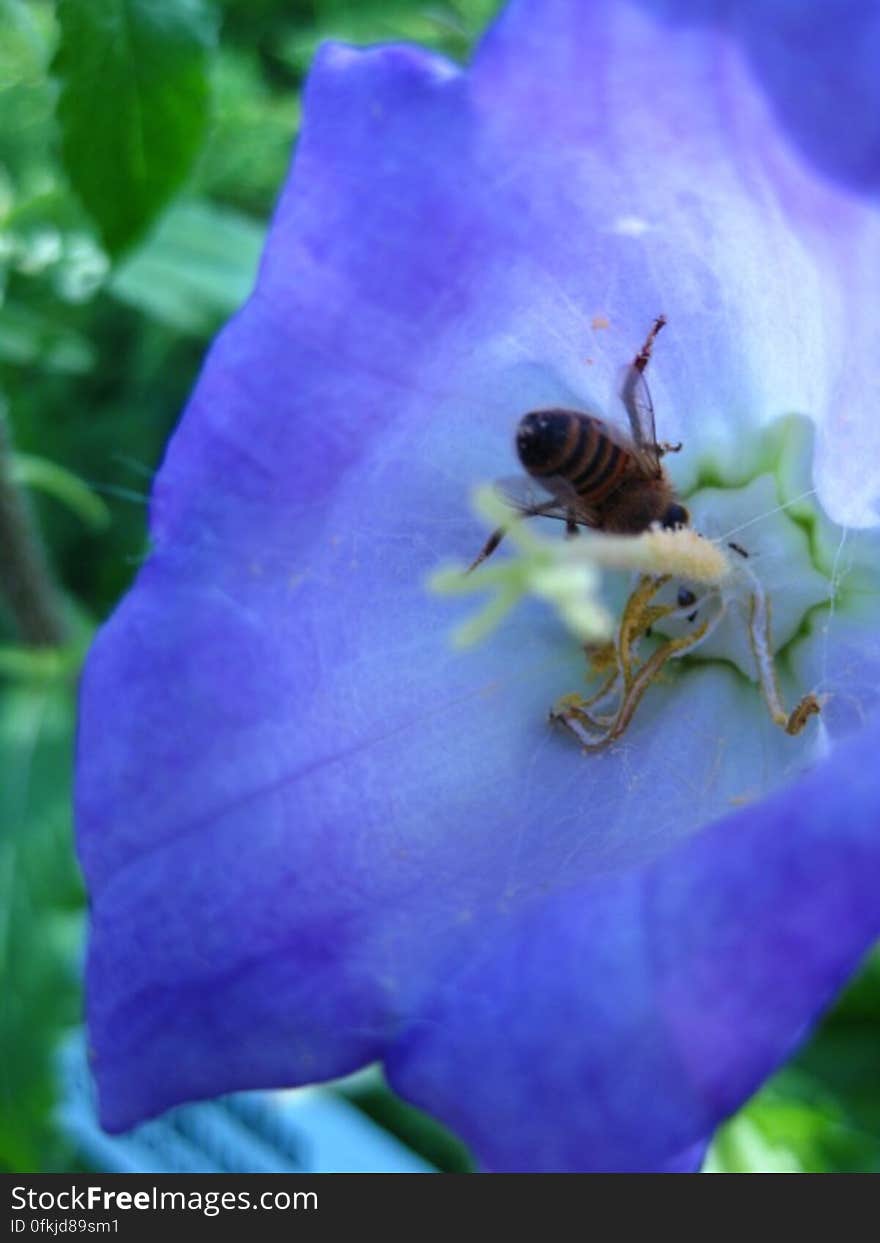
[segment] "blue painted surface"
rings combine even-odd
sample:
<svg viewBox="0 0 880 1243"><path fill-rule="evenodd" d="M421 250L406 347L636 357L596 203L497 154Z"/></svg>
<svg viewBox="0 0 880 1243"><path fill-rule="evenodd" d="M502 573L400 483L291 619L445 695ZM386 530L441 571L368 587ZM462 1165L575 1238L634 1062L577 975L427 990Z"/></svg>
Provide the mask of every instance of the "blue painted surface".
<svg viewBox="0 0 880 1243"><path fill-rule="evenodd" d="M78 1032L64 1044L59 1057L61 1099L57 1116L61 1127L83 1162L100 1172L153 1173L426 1173L434 1170L335 1091L326 1087L280 1092L250 1092L174 1109L121 1135L110 1136L101 1129L96 1116L94 1091L82 1034Z"/></svg>

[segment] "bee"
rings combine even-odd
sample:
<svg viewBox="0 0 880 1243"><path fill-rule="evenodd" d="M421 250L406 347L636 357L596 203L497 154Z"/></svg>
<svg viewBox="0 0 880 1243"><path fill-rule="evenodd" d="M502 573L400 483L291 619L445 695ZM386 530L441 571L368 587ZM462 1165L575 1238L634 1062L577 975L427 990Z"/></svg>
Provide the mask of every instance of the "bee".
<svg viewBox="0 0 880 1243"><path fill-rule="evenodd" d="M495 487L520 517L544 516L564 520L571 536L582 526L610 533L638 535L657 523L666 528L686 527L690 520L688 511L680 502L661 461L664 453L680 451L681 446L657 442L654 410L645 375L656 337L667 321L662 314L656 318L643 345L627 369L620 395L629 418L632 438L592 414L561 408L544 409L525 414L518 424L515 441L517 455L528 476L498 481ZM468 572L483 562L499 546L506 529L501 528L492 533Z"/></svg>

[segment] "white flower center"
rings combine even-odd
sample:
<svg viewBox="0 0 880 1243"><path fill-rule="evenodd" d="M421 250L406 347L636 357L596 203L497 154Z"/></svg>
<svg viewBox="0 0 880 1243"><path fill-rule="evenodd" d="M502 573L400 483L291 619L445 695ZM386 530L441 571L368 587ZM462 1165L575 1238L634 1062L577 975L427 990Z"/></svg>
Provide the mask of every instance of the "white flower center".
<svg viewBox="0 0 880 1243"><path fill-rule="evenodd" d="M498 529L487 547L494 548L505 530L517 555L499 557L486 567L478 557L474 574L448 570L434 577L435 588L453 595L488 590L496 593L484 611L457 632L460 641L471 642L488 634L520 599L531 595L551 606L582 646L571 692L555 703L550 717L568 729L588 752L599 751L621 739L646 695L676 665L686 679L695 666L719 661L733 666L758 688L773 722L791 736L803 733L821 712L821 735L826 736L825 709L830 702L836 727L845 729L880 699L880 643L872 641L880 598L880 541L874 532L850 532L831 523L818 506L811 482L812 428L804 419L788 418L767 429L748 455L754 474L746 479L716 464L709 480L686 496L692 527L623 537L589 530L572 539L547 538L538 524L515 519L496 496L483 492L478 507ZM874 661L869 674L853 677L853 652ZM581 694L585 674L597 688Z"/></svg>

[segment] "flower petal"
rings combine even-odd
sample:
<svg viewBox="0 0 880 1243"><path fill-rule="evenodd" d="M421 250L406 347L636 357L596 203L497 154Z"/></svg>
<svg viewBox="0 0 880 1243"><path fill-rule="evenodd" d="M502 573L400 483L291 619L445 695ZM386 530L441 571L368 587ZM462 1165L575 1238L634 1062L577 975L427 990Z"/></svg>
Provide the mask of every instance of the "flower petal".
<svg viewBox="0 0 880 1243"><path fill-rule="evenodd" d="M484 933L467 954L448 966L444 981L399 1039L387 1067L393 1086L455 1128L491 1168L502 1170L657 1170L676 1151L708 1135L791 1053L817 1011L852 972L869 941L880 933L880 790L874 773L880 725L876 723L802 783L719 823L653 863L540 898Z"/></svg>
<svg viewBox="0 0 880 1243"><path fill-rule="evenodd" d="M177 1101L239 1087L293 1083L340 1074L401 1045L394 1071L405 1090L463 1129L490 1165L520 1168L530 1143L539 1168L672 1166L789 1046L876 928L859 889L875 860L852 824L833 837L828 799L791 909L827 909L826 874L854 904L851 919L831 922L821 949L806 932L788 1003L769 1008L766 1031L739 1018L765 989L785 996L791 955L773 952L769 908L747 906L765 888L757 837L768 831L767 889L781 905L801 856L799 795L788 790L782 830L762 804L690 845L686 839L745 792L760 794L803 765L805 753L770 728L741 726L757 710L755 692L726 668L706 669L696 696L678 684L640 713L625 746L588 764L545 726L548 705L582 676L581 658L538 606L520 611L487 647L460 657L446 644L453 611L426 594L422 581L440 555L473 556L482 536L466 509L469 486L511 467L510 430L524 408L561 403L600 409L659 309L671 318L651 379L664 437L736 443L749 423L801 408L839 438L842 460L822 476L829 499L860 513L876 493L877 434L855 397L869 365L860 349L876 326L865 267L877 230L858 201L814 181L779 137L734 53L718 36L670 31L627 5L552 3L528 57L519 54L535 10L514 4L467 75L416 51L325 49L309 84L303 142L279 209L255 296L217 341L157 483L152 518L155 549L132 594L96 642L83 682L78 791L80 849L94 907L89 973L90 1023L105 1122L117 1128ZM739 939L767 962L732 993L742 1048L722 1050L720 1084L694 1053L690 1005L703 995L702 940L720 950ZM631 1084L668 1069L662 1097L642 1135L639 1092L596 1083L617 1037L634 1058ZM496 1136L460 1102L491 1039L493 1013L501 1019L482 1098L505 1136ZM647 1040L660 1011L645 993L674 985L684 1029ZM651 884L657 960L648 962L639 928ZM597 1149L592 1103L608 1090L609 1143ZM847 805L863 826L878 810L863 780ZM631 87L650 61L655 89L650 101ZM852 440L843 439L832 415L844 396ZM732 140L725 91L737 99L737 132ZM596 1025L581 1049L572 1019Z"/></svg>
<svg viewBox="0 0 880 1243"><path fill-rule="evenodd" d="M877 191L880 181L880 12L877 7L859 0L824 0L820 3L805 3L801 0L739 0L733 5L724 0L640 0L646 7L673 20L720 22L741 40L756 79L768 94L777 118L803 152L818 168L864 192Z"/></svg>

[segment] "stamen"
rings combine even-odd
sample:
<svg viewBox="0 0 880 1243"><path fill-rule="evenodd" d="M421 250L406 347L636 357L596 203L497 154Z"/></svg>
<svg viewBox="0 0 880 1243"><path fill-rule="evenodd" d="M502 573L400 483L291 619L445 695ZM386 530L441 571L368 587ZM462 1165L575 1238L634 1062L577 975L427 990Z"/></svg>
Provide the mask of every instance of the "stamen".
<svg viewBox="0 0 880 1243"><path fill-rule="evenodd" d="M771 648L769 604L763 592L756 584L757 589L749 596L749 634L752 651L755 658L760 686L773 721L784 728L788 719L788 715L783 708Z"/></svg>
<svg viewBox="0 0 880 1243"><path fill-rule="evenodd" d="M708 619L691 634L669 640L654 652L637 671L629 686L621 704L616 721L609 731L606 742L612 741L623 733L628 726L647 689L657 677L666 663L674 657L680 657L697 645L704 638L709 626Z"/></svg>
<svg viewBox="0 0 880 1243"><path fill-rule="evenodd" d="M794 736L801 732L811 716L821 714L821 705L819 699L814 693L807 693L789 715L785 729L788 734Z"/></svg>
<svg viewBox="0 0 880 1243"><path fill-rule="evenodd" d="M772 649L770 603L756 576L749 569L748 576L753 587L749 599L749 633L751 646L755 658L761 690L773 721L792 736L799 734L811 716L821 712L821 705L816 695L811 692L802 697L791 713L786 712L781 697Z"/></svg>
<svg viewBox="0 0 880 1243"><path fill-rule="evenodd" d="M612 694L615 689L620 676L619 672L615 667L615 671L611 674L594 694L586 699L581 700L579 706L583 708L592 708L599 705Z"/></svg>
<svg viewBox="0 0 880 1243"><path fill-rule="evenodd" d="M581 744L582 748L585 752L592 752L601 748L605 744L600 742L597 746L595 739L603 737L603 726L593 720L581 707L574 703L565 703L561 702L551 711L549 719L553 722L557 722L565 726Z"/></svg>
<svg viewBox="0 0 880 1243"><path fill-rule="evenodd" d="M569 696L561 700L550 714L552 721L562 723L576 736L584 751L591 754L602 750L620 737L625 732L646 691L670 659L683 655L703 640L712 623L708 619L691 634L668 640L628 677L624 676L624 687L615 717L601 722L583 711L583 703L574 703ZM632 647L635 636L630 634L627 646ZM640 583L636 593L645 585Z"/></svg>
<svg viewBox="0 0 880 1243"><path fill-rule="evenodd" d="M632 649L638 640L649 627L651 623L645 621L645 611L650 602L659 591L669 580L668 576L654 578L643 576L630 596L625 607L618 634L617 650L618 666L626 684L630 679L633 653Z"/></svg>
<svg viewBox="0 0 880 1243"><path fill-rule="evenodd" d="M599 752L621 737L629 726L648 688L657 680L667 662L680 658L704 644L726 617L731 590L711 589L704 598L704 604L714 597L717 607L701 624L687 634L666 640L639 665L638 648L656 621L682 617L692 603L683 606L651 604L660 590L670 581L671 575L652 576L642 576L626 601L614 645L604 645L594 653L594 670L605 671L613 658L616 666L591 698L574 695L564 696L551 710L550 721L564 725L575 737L586 754ZM761 690L773 721L791 735L800 734L810 717L820 712L820 700L812 692L804 696L789 714L782 703L772 648L769 601L759 580L746 565L736 577L748 581L749 633ZM616 696L616 708L608 714L596 712Z"/></svg>
<svg viewBox="0 0 880 1243"><path fill-rule="evenodd" d="M719 607L714 615L689 634L668 640L658 648L638 667L635 662L638 645L653 624L680 611L675 605L653 606L649 603L669 580L669 576L654 578L643 576L627 601L619 628L616 648L617 670L588 701L579 696L564 696L550 713L551 721L561 723L573 733L586 753L598 752L620 737L628 727L645 693L669 660L679 658L702 643L717 626L727 607L719 596ZM606 717L587 713L586 708L595 708L618 690L619 683L620 690L616 711Z"/></svg>

